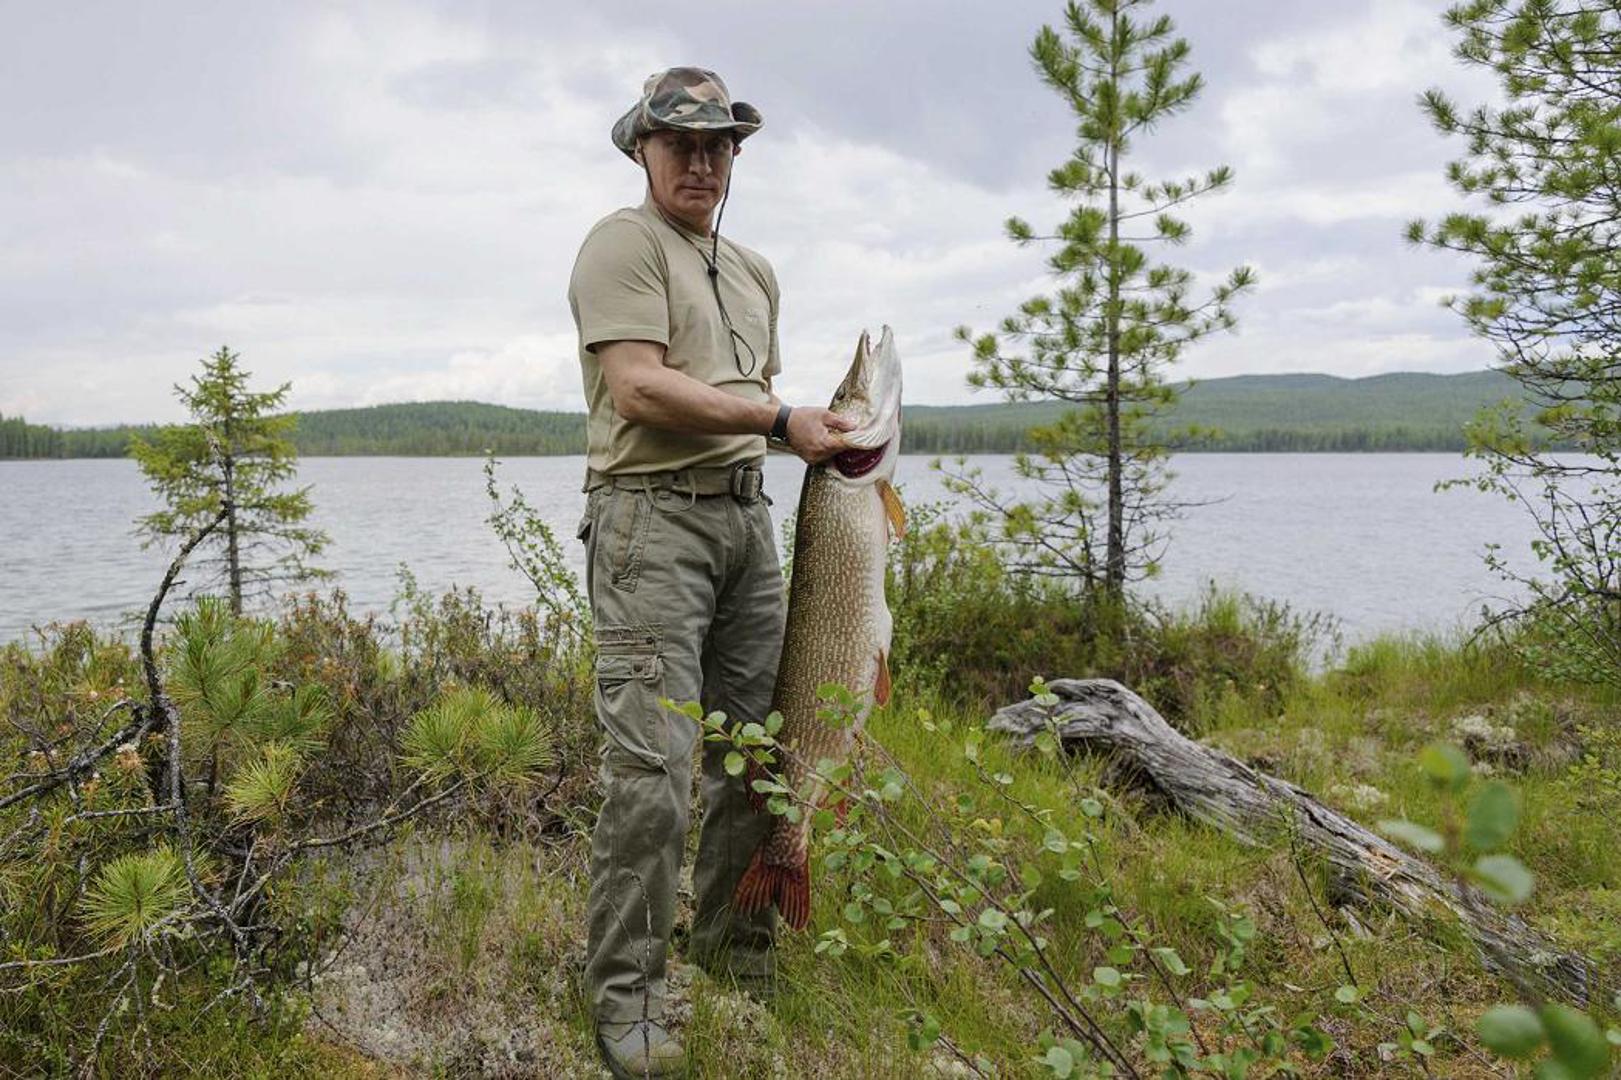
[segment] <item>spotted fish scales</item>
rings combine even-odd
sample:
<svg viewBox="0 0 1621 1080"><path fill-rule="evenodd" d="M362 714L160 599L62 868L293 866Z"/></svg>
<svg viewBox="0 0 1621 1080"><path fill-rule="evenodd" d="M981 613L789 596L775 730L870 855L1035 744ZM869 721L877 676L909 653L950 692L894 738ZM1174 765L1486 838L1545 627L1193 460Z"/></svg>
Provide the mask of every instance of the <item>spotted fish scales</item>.
<svg viewBox="0 0 1621 1080"><path fill-rule="evenodd" d="M886 325L875 348L863 331L854 359L829 408L858 425L844 437L850 449L807 469L798 507L786 630L772 706L785 720L777 736L785 750L782 781L814 806L826 795L814 772L820 761L846 762L870 706L887 702L890 689L888 664L892 623L884 592L887 543L904 529L904 515L891 483L899 450L901 374L891 331ZM809 814L801 814L796 822L780 816L739 883L735 901L742 910L755 912L773 903L790 926L803 929L809 919ZM845 726L818 719L820 685L838 683L855 693L858 705L853 723Z"/></svg>

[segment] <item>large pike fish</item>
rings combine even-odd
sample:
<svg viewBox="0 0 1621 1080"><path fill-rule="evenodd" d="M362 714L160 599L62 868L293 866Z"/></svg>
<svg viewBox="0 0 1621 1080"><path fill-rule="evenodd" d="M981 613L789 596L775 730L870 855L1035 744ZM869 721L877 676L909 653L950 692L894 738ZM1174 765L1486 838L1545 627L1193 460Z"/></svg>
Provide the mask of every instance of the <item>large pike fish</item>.
<svg viewBox="0 0 1621 1080"><path fill-rule="evenodd" d="M875 349L863 331L851 366L831 401L830 410L857 423L843 438L850 448L821 464L807 468L798 507L785 637L772 704L785 720L776 737L787 752L778 778L815 807L825 794L813 771L821 761L845 762L872 703L887 704L891 687L888 663L892 623L885 597L886 546L905 529L903 509L891 484L900 444L901 369L890 329L885 326ZM801 930L810 919L809 852L810 814L802 813L795 823L780 816L740 880L734 900L742 911L756 911L774 903L788 924ZM853 724L844 727L818 719L818 686L838 682L857 696L859 707Z"/></svg>

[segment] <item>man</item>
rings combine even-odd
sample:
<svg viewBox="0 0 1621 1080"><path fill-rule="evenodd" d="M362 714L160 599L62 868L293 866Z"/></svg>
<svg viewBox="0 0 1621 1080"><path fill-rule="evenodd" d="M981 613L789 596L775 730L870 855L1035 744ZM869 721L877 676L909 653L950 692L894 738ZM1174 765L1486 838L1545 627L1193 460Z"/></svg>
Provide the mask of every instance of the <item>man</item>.
<svg viewBox="0 0 1621 1080"><path fill-rule="evenodd" d="M714 72L679 66L649 77L639 100L612 128L613 145L645 170L646 199L601 220L585 238L569 283L588 412L587 508L578 533L587 545L587 583L597 635L595 711L606 735L602 757L603 803L593 836L586 978L604 1059L617 1076L676 1076L684 1067L684 1051L663 1027L664 975L686 832L697 724L660 706L658 699L697 700L737 721L761 720L769 709L784 626L783 584L760 480L767 437L813 463L839 452L848 423L821 408L784 406L771 390L779 367L777 282L765 258L718 235L719 220L742 141L764 123L758 109L732 100ZM741 779L723 769L724 747L705 743L702 759L703 820L694 872L695 914L687 953L705 969L753 991L770 991L774 912L740 916L731 909L733 891L772 818L752 811Z"/></svg>

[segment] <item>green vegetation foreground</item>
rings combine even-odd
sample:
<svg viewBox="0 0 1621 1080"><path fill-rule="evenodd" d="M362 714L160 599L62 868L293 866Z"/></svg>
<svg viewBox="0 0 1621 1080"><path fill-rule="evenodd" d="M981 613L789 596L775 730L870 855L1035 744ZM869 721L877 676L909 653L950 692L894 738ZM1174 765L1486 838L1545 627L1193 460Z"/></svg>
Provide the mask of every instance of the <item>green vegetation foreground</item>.
<svg viewBox="0 0 1621 1080"><path fill-rule="evenodd" d="M72 625L0 652L0 698L14 770L0 796L1 1062L22 1073L94 1062L90 1073L389 1075L400 1064L458 1074L593 1076L590 1027L578 977L587 833L597 799L589 658L560 617L487 610L472 592L427 598L406 580L391 623L350 615L340 593L294 600L273 619L236 621L216 605L189 613L160 655L180 710L182 751L193 764L193 830L212 881L291 844L346 835L416 798L425 805L376 847L324 844L284 867L253 909L255 1000L244 994L228 942L212 935L165 936L166 921L200 916L153 830L147 772L161 746L129 745L38 803L10 798L75 748L105 739L143 677L131 648ZM1621 754L1613 695L1541 680L1504 641L1380 640L1354 648L1327 673L1307 675L1306 655L1323 624L1262 602L1214 594L1185 614L1139 612L1126 650L1101 651L1076 605L1020 587L959 532L924 523L896 552L891 585L897 618L894 701L872 719L864 774L896 824L919 831L945 826L965 857L1031 884L1053 968L1139 1071L1173 1046L1288 1063L1305 1075L1503 1075L1476 1035L1477 1017L1512 994L1447 923L1417 924L1355 902L1316 859L1284 840L1258 850L1159 809L1097 759L1015 752L981 729L989 710L1018 696L1033 672L1112 676L1140 691L1176 725L1372 824L1390 817L1441 825L1451 802L1414 758L1430 742L1453 742L1512 791L1522 820L1508 847L1537 878L1520 915L1603 972L1621 958L1621 878L1611 824L1621 809ZM784 943L782 994L767 1008L678 964L672 1008L702 1076L917 1076L932 1065L964 1075L1085 1075L1020 969L938 917L914 918L878 862L824 827L810 931ZM1132 1004L1148 998L1185 1005L1191 1032ZM1063 856L1044 846L1055 829L1083 848ZM1593 986L1594 1015L1607 1018L1611 989ZM995 925L994 911L967 906L974 927Z"/></svg>

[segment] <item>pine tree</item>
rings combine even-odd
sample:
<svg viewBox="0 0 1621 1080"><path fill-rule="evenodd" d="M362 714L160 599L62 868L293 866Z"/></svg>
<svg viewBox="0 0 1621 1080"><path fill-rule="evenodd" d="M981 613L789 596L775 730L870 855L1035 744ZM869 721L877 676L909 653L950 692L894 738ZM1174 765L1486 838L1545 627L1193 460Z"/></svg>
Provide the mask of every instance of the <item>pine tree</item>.
<svg viewBox="0 0 1621 1080"><path fill-rule="evenodd" d="M1460 482L1505 495L1532 515L1539 535L1532 548L1552 577L1532 579L1510 570L1498 544L1487 547L1487 564L1529 589L1530 602L1501 616L1534 615L1557 630L1553 645L1538 656L1568 674L1621 684L1621 255L1621 5L1612 0L1474 0L1449 8L1444 21L1460 35L1454 54L1465 63L1495 71L1507 102L1502 108L1478 106L1466 115L1438 88L1424 92L1421 105L1440 132L1467 138L1466 156L1447 165L1448 180L1464 197L1483 197L1492 213L1451 213L1435 225L1414 219L1406 228L1409 242L1473 255L1472 295L1444 301L1497 349L1499 369L1518 382L1538 408L1533 419L1550 430L1554 444L1578 449L1585 457L1547 453L1519 409L1485 409L1468 430L1469 453L1485 471Z"/></svg>
<svg viewBox="0 0 1621 1080"><path fill-rule="evenodd" d="M176 384L176 393L191 415L192 423L159 428L150 440L133 434L129 451L167 508L138 519L139 531L147 535L149 544L164 538L188 535L224 511L221 526L203 545L214 555L194 563L212 569L225 585L233 614L241 615L245 598L264 593L276 582L304 580L326 575L307 562L329 542L323 532L301 524L313 509L307 487L288 492L277 489L296 474L296 451L291 436L297 418L289 414L277 414L291 386L287 382L271 393L248 390L249 373L239 366L239 356L224 347L202 361L202 373L192 377L190 389Z"/></svg>
<svg viewBox="0 0 1621 1080"><path fill-rule="evenodd" d="M1039 234L1021 218L1008 219L1007 233L1016 244L1054 244L1046 264L1057 284L1056 292L1028 300L994 332L976 336L965 326L957 334L974 349L971 385L1000 389L1009 400L1056 399L1072 406L1055 422L1029 432L1035 452L1018 456L1015 469L1042 492L1034 502L1010 504L983 486L972 470L947 478L950 486L1001 518L1003 538L1025 572L1065 579L1118 604L1128 578L1154 573L1165 538L1159 524L1178 510L1165 496L1167 455L1176 443L1153 419L1176 401L1180 389L1164 380L1164 372L1189 342L1235 323L1228 301L1255 281L1250 268L1240 267L1197 308L1186 305L1190 274L1168 265L1150 265L1143 243L1183 244L1192 232L1168 209L1232 182L1226 165L1187 180L1150 183L1124 168L1135 138L1190 106L1203 85L1198 74L1176 81L1190 49L1164 14L1141 26L1128 16L1151 0L1073 0L1064 9L1068 40L1044 25L1029 50L1041 79L1063 98L1076 117L1077 144L1070 158L1047 175L1050 189L1077 205L1052 234Z"/></svg>

